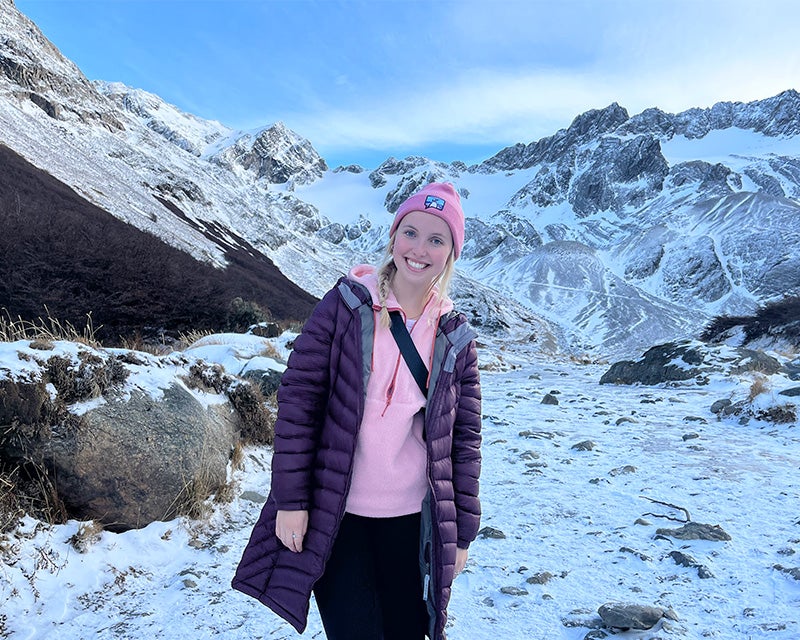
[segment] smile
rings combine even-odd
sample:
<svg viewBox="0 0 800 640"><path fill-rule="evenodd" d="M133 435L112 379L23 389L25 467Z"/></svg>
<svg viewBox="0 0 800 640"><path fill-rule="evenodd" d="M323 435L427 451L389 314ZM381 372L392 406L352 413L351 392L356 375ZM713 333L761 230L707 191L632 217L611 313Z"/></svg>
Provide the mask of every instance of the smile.
<svg viewBox="0 0 800 640"><path fill-rule="evenodd" d="M428 265L424 263L420 263L412 260L410 259L406 259L407 264L412 268L417 270L421 270L427 267Z"/></svg>

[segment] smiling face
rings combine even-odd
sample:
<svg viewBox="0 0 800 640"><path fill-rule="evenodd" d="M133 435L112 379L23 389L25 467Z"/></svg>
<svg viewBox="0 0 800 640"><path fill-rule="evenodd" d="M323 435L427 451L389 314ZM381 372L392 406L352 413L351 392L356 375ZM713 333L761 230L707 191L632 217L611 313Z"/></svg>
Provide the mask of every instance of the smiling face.
<svg viewBox="0 0 800 640"><path fill-rule="evenodd" d="M419 287L422 293L427 291L442 272L453 249L453 242L448 224L440 217L419 211L412 211L404 216L397 229L392 250L392 256L397 270L394 277L396 286L405 287Z"/></svg>

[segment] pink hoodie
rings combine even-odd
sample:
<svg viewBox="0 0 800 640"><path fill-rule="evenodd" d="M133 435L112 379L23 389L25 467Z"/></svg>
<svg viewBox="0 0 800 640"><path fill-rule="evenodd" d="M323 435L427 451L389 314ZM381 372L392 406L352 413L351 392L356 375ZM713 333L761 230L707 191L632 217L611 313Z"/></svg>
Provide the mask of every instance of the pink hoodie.
<svg viewBox="0 0 800 640"><path fill-rule="evenodd" d="M427 402L409 370L389 329L380 326L378 314L381 308L378 297L376 268L369 265L358 265L352 268L349 277L367 287L372 295L375 318L372 370L368 383L364 415L359 433L353 466L353 473L346 508L352 514L370 517L394 517L419 512L427 489L427 451L422 436L423 416L419 412ZM430 370L434 344L439 318L454 307L449 299L439 301L433 294L410 332L419 354ZM391 291L386 302L389 310L402 310Z"/></svg>

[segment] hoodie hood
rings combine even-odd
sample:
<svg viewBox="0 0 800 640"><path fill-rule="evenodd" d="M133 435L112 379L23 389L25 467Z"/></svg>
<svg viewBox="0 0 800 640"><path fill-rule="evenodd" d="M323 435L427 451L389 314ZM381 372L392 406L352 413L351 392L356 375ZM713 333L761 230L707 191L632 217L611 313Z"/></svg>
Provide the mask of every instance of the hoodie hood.
<svg viewBox="0 0 800 640"><path fill-rule="evenodd" d="M367 264L360 264L352 267L348 275L348 278L365 286L371 294L373 307L376 311L381 309L381 305L379 299L377 270L375 266ZM438 301L439 310L436 319L447 313L453 309L453 301L448 297L440 298L438 287L434 286L431 297L426 304L426 311L430 306L431 301ZM403 310L390 289L386 302L386 305L389 310Z"/></svg>

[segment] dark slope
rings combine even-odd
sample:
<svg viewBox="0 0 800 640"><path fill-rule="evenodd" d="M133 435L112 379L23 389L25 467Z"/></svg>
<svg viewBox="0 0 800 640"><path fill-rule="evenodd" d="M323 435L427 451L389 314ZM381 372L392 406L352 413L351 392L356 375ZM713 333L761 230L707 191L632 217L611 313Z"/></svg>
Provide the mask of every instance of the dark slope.
<svg viewBox="0 0 800 640"><path fill-rule="evenodd" d="M0 305L11 317L32 320L47 315L82 328L89 312L101 339L114 341L122 337L199 329L223 330L226 326L232 301L236 298L255 303L276 321L304 320L317 300L283 276L270 260L242 240L237 246L217 239L230 264L224 269L217 269L120 220L82 198L70 188L34 166L8 148L0 145ZM177 215L191 223L174 204L164 200L165 215Z"/></svg>

